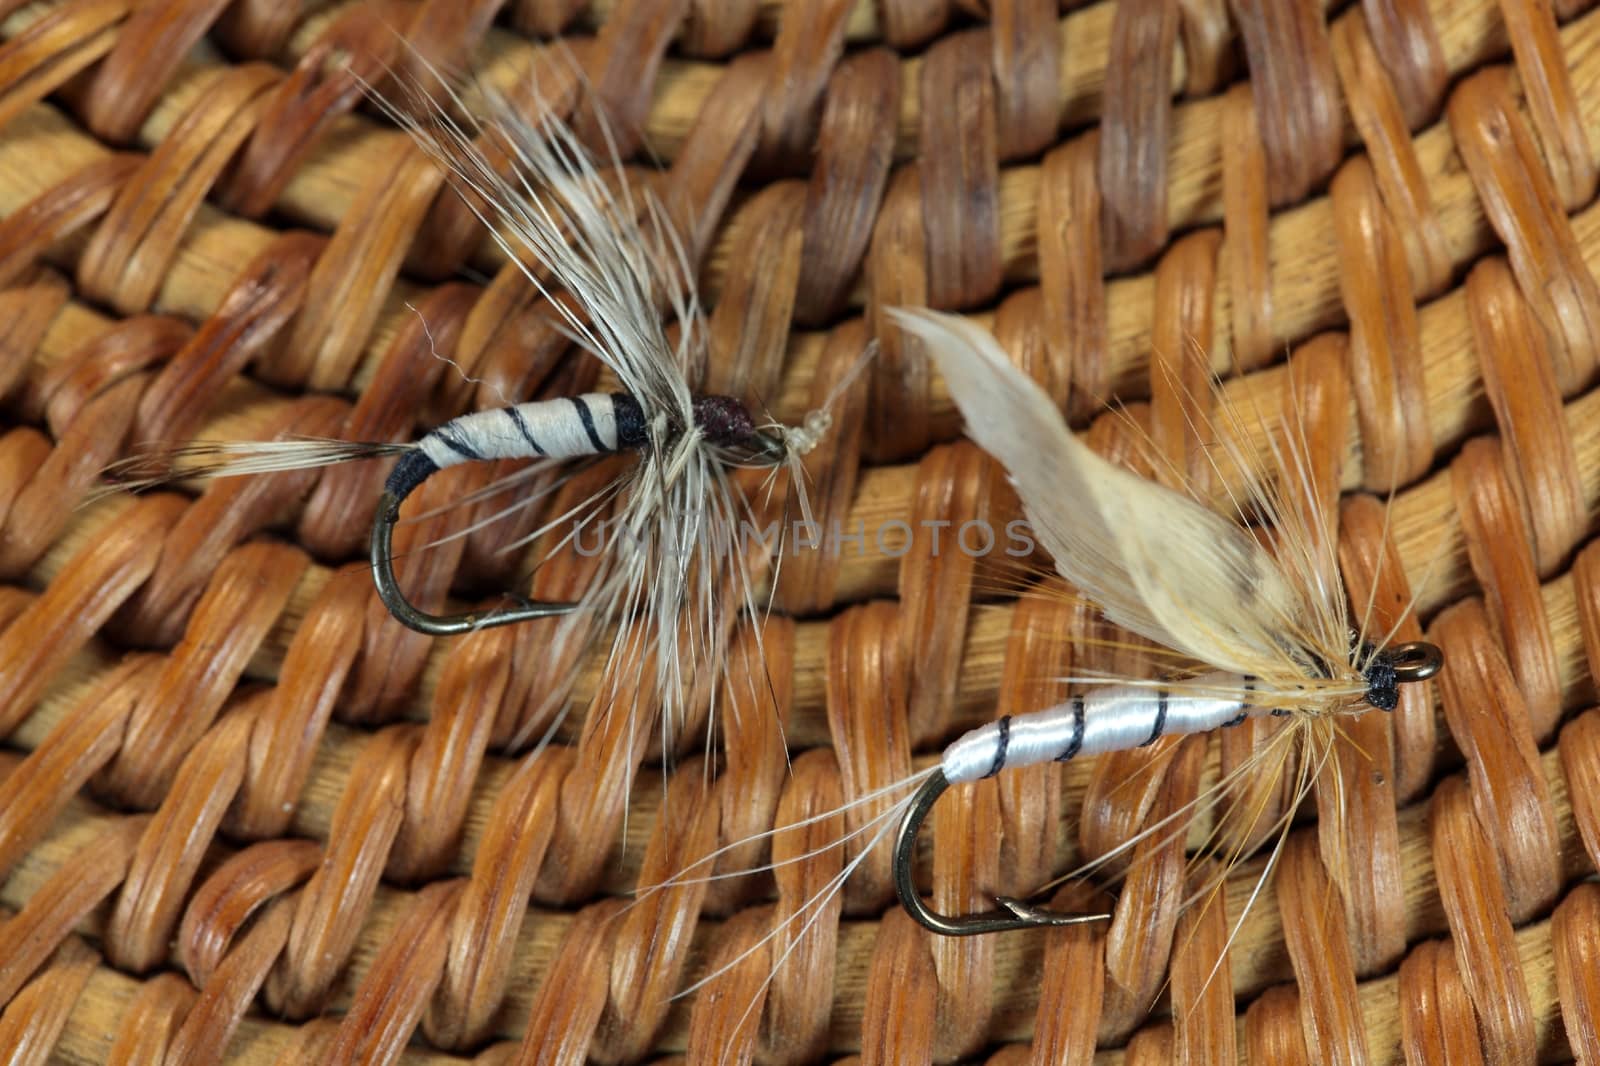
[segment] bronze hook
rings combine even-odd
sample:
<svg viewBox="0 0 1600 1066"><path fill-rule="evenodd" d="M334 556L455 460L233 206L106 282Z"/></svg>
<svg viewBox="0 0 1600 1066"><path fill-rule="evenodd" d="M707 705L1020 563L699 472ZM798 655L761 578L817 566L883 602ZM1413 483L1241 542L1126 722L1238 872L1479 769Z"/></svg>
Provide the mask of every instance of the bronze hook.
<svg viewBox="0 0 1600 1066"><path fill-rule="evenodd" d="M916 841L923 823L937 800L951 785L942 770L935 770L914 796L896 836L892 863L895 888L902 906L920 924L934 932L948 936L964 936L1044 926L1067 926L1108 919L1110 914L1067 914L1040 907L1010 897L995 897L1002 909L974 915L951 917L932 911L917 892L913 874Z"/></svg>

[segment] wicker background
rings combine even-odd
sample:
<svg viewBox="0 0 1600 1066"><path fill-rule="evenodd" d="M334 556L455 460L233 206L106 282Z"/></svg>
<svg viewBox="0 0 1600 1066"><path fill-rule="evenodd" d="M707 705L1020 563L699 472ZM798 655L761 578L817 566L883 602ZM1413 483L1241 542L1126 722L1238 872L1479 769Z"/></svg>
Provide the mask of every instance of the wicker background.
<svg viewBox="0 0 1600 1066"><path fill-rule="evenodd" d="M311 0L0 0L0 577L0 1045L16 1062L595 1061L816 1059L858 1052L863 1062L1475 1062L1600 1061L1600 729L1600 550L1585 548L1600 498L1600 294L1590 264L1600 253L1600 13L1583 0L1116 0L501 0L331 5ZM358 561L376 494L370 471L267 478L83 504L103 466L146 442L287 432L397 438L503 394L565 394L594 380L417 150L368 110L343 64L409 63L393 27L424 57L512 84L560 29L631 144L642 137L667 168L653 180L703 265L714 355L708 388L765 396L791 420L828 393L896 303L972 313L1087 427L1109 398L1141 402L1158 445L1190 463L1179 390L1197 344L1242 403L1281 404L1291 371L1340 511L1351 594L1364 597L1383 552L1400 564L1449 663L1441 683L1351 727L1340 811L1324 786L1270 886L1223 950L1262 860L1230 873L1227 907L1184 912L1182 840L1143 845L1108 926L952 941L928 937L888 902L886 862L871 861L765 991L762 951L689 1001L666 997L750 944L838 870L837 854L808 860L763 883L674 889L622 913L622 898L728 840L823 809L923 764L955 730L1040 704L1090 619L1052 601L997 599L960 553L876 551L788 566L765 640L773 706L730 731L714 785L696 754L662 782L661 759L593 719L535 762L503 754L504 739L543 713L556 666L582 654L536 624L432 642L388 621ZM1253 740L1244 729L954 790L937 808L925 881L948 911L1021 890L1182 804ZM810 467L823 521L964 520L1014 507L995 468L967 443L942 384L889 332ZM489 536L405 561L419 600L502 576ZM475 391L431 356L430 343L485 382ZM471 475L428 482L434 503L472 486ZM575 560L556 559L540 581L576 581ZM1116 424L1100 418L1093 440L1119 450ZM1391 565L1378 601L1407 595Z"/></svg>

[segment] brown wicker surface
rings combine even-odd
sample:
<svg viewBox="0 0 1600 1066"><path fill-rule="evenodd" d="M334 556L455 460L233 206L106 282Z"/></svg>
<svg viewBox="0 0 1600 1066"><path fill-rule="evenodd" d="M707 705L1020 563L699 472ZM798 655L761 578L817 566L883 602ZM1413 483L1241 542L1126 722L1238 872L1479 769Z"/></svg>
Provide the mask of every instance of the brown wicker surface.
<svg viewBox="0 0 1600 1066"><path fill-rule="evenodd" d="M1584 0L1232 0L752 0L441 0L373 6L270 0L0 0L0 575L0 1053L17 1062L584 1061L820 1059L858 1052L863 1062L1600 1062L1600 801L1600 549L1586 546L1600 497L1600 206L1600 13ZM919 303L973 314L1087 427L1108 400L1148 401L1154 439L1183 462L1181 357L1197 343L1240 405L1280 406L1293 379L1340 510L1351 595L1364 598L1385 550L1384 601L1418 587L1424 625L1450 664L1434 690L1352 725L1339 810L1326 781L1267 890L1232 932L1264 859L1228 873L1227 907L1183 912L1183 840L1142 844L1108 926L939 941L888 904L887 862L870 861L768 988L763 951L687 1002L667 997L755 941L839 868L835 853L753 884L679 887L624 911L622 898L729 840L827 808L924 763L959 728L1042 705L1089 620L1067 604L996 597L977 569L927 543L789 565L764 640L771 706L729 729L719 778L693 752L671 772L595 715L533 762L503 752L573 648L549 647L538 624L431 642L388 620L358 562L376 488L370 475L339 471L83 503L103 466L149 441L291 433L405 434L504 394L566 393L592 379L421 154L367 110L343 66L410 62L393 27L424 57L512 85L561 29L608 109L667 165L653 181L704 267L713 349L710 389L765 395L788 418L817 403L875 335L883 350L810 465L822 521L965 520L1014 508L996 468L966 442L944 386L881 325L884 307ZM924 874L946 910L1021 891L1185 802L1251 741L1245 730L1093 761L1014 772L941 801ZM421 557L407 580L439 591L503 574L489 535ZM485 383L475 390L431 356L432 344ZM564 558L539 580L572 579Z"/></svg>

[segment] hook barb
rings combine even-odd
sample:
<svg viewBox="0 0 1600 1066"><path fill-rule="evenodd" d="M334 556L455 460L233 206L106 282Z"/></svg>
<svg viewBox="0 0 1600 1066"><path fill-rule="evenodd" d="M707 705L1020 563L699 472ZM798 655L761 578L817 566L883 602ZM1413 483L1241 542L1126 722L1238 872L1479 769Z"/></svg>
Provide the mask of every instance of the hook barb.
<svg viewBox="0 0 1600 1066"><path fill-rule="evenodd" d="M536 601L514 596L515 605L510 608L467 612L451 615L435 615L422 610L411 603L400 590L393 566L392 541L393 528L397 521L401 498L393 491L385 490L380 499L371 535L370 556L374 582L378 595L394 618L413 630L432 636L454 636L477 630L569 613L579 608L575 603Z"/></svg>
<svg viewBox="0 0 1600 1066"><path fill-rule="evenodd" d="M903 907L918 923L936 933L947 936L965 936L1028 928L1073 925L1109 919L1110 914L1096 913L1070 914L1051 910L1008 897L995 897L1000 909L980 914L955 917L940 914L930 909L918 893L914 881L914 859L917 838L923 823L937 800L951 785L941 768L935 771L913 797L894 841L893 873L896 892Z"/></svg>

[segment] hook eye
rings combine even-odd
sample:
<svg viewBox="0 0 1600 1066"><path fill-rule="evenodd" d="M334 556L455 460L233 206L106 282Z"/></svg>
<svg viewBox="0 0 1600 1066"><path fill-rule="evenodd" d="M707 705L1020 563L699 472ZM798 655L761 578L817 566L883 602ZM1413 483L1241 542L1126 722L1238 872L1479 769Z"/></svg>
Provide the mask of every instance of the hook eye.
<svg viewBox="0 0 1600 1066"><path fill-rule="evenodd" d="M1070 914L1051 910L1007 897L995 898L1001 909L974 915L953 917L940 914L930 909L918 894L913 877L916 842L923 823L937 800L951 785L942 770L935 770L915 795L895 838L892 866L897 895L904 909L920 924L934 932L947 936L965 936L1028 928L1073 925L1109 919L1109 914Z"/></svg>
<svg viewBox="0 0 1600 1066"><path fill-rule="evenodd" d="M393 566L392 535L401 501L393 492L385 490L380 499L370 541L370 556L375 586L379 596L393 617L411 629L432 636L453 636L473 631L568 613L578 609L578 604L530 600L515 596L516 605L507 609L483 610L450 615L436 615L423 611L407 600L399 587Z"/></svg>
<svg viewBox="0 0 1600 1066"><path fill-rule="evenodd" d="M1424 681L1436 675L1443 666L1444 659L1442 651L1437 645L1423 641L1414 641L1391 646L1386 654L1395 672L1396 681L1403 683Z"/></svg>

